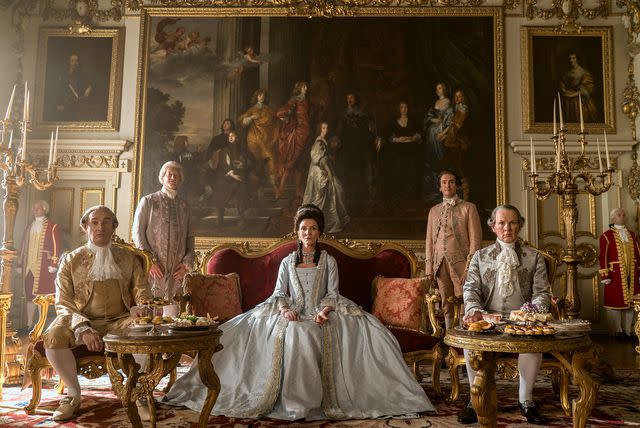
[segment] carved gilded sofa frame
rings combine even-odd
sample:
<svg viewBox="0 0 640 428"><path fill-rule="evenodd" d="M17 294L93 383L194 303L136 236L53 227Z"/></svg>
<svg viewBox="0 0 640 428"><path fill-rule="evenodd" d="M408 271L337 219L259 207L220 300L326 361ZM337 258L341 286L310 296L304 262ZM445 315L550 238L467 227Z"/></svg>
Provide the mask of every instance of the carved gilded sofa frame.
<svg viewBox="0 0 640 428"><path fill-rule="evenodd" d="M429 283L421 302L422 308L422 314L419 331L407 328L387 326L399 340L405 361L412 369L414 376L419 383L423 378L420 372L420 364L431 364L433 389L436 394L441 396L440 377L440 368L444 358L442 346L444 331L436 317L436 304L440 302L440 295ZM339 252L348 257L358 260L365 260L373 258L387 251L398 252L410 265L410 277L415 277L417 272L418 260L412 251L398 244L387 242L371 242L365 243L344 239L338 240L324 233L320 238L320 242L329 253ZM215 260L211 268L212 259L224 251L230 251L246 259L258 260L296 242L296 235L292 233L285 236L265 249L253 249L249 242L239 243L226 243L214 246L203 255L201 266L201 274L226 274L234 272L215 268ZM427 349L415 349L406 353L401 338L409 335L423 337L428 336L434 343ZM368 304L352 299L358 304L368 309ZM372 291L371 281L367 281L368 291ZM281 257L274 266L276 274ZM242 285L243 272L237 272L239 275ZM340 285L340 291L343 295L346 290ZM248 310L252 306L246 307L243 303L243 310ZM371 293L367 295L371 300ZM275 263L274 259L269 263ZM275 286L275 280L271 287ZM247 286L241 285L243 289Z"/></svg>
<svg viewBox="0 0 640 428"><path fill-rule="evenodd" d="M42 384L42 371L46 369L52 369L48 360L40 351L43 334L49 310L55 303L55 294L37 295L32 302L39 308L39 319L29 334L29 342L25 354L25 370L22 388L32 385L32 396L30 402L22 409L28 414L34 414L41 400ZM85 349L82 355L76 358L77 373L89 379L94 379L102 376L107 373L104 353L91 353ZM128 249L132 251L140 258L147 274L151 265L151 255L147 252L137 248L114 235L112 239L112 245ZM64 391L64 385L61 379L54 388L59 395ZM171 386L171 380L175 380L175 373L171 373L170 383L165 390Z"/></svg>
<svg viewBox="0 0 640 428"><path fill-rule="evenodd" d="M543 356L540 371L550 376L555 393L559 396L564 413L569 416L571 408L568 393L568 389L570 378L569 373L564 365L558 359ZM451 379L451 391L447 401L454 402L459 398L460 383L458 367L465 365L465 358L459 349L450 346L446 358L446 363ZM506 355L497 359L497 367L496 374L501 378L507 380L518 380L517 358ZM542 250L536 249L544 258L549 280L552 284L557 269L558 263L554 256ZM454 320L453 325L459 325L461 313L462 298L453 296L448 299L454 306ZM557 299L553 298L550 310L555 319L564 319L564 310L558 303ZM522 245L533 247L526 242L522 241Z"/></svg>

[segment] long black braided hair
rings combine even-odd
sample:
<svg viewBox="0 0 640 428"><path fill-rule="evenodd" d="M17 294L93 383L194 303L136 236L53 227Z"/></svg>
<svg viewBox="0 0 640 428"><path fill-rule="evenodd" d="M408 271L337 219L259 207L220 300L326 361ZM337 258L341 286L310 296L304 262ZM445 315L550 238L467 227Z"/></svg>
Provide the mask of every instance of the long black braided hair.
<svg viewBox="0 0 640 428"><path fill-rule="evenodd" d="M312 204L305 204L299 207L294 218L294 232L297 234L301 222L306 219L314 219L318 225L320 234L322 234L324 230L324 216L320 208ZM303 260L302 249L302 242L298 239L298 248L296 252L296 265L300 264ZM314 263L317 264L319 260L321 252L319 240L316 242L314 254Z"/></svg>

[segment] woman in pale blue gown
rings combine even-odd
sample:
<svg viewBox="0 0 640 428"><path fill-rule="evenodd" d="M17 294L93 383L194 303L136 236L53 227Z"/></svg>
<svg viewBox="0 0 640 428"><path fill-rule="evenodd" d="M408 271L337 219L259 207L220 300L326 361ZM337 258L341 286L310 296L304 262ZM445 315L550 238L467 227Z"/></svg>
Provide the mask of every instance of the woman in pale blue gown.
<svg viewBox="0 0 640 428"><path fill-rule="evenodd" d="M353 302L340 295L338 289L338 268L335 259L319 247L318 239L324 228L324 219L321 209L308 203L298 209L294 222L299 241L299 249L282 260L274 293L265 302L221 325L223 350L214 355L213 363L221 382L221 390L211 414L242 418L267 417L286 420L353 419L375 418L395 415L412 416L419 412L435 410L421 386L416 382L404 360L396 338L373 316L365 312ZM182 405L196 411L201 411L207 393L195 363L188 372L178 380L165 399L171 404Z"/></svg>

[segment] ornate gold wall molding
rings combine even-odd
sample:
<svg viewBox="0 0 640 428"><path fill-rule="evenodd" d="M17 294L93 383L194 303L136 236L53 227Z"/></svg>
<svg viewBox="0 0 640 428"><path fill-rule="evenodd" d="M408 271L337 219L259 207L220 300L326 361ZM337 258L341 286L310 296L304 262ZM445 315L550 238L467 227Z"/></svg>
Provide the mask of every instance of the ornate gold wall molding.
<svg viewBox="0 0 640 428"><path fill-rule="evenodd" d="M58 8L54 7L55 0L46 0L43 7L42 16L45 21L51 18L60 21L65 21L72 20L73 24L68 27L70 33L81 34L90 33L94 27L96 22L120 21L122 17L123 7L123 0L111 0L111 8L103 9L99 9L99 0L69 0L67 8Z"/></svg>
<svg viewBox="0 0 640 428"><path fill-rule="evenodd" d="M576 21L581 18L592 19L599 17L608 17L611 9L610 0L598 0L596 7L592 8L585 7L582 0L553 0L550 7L539 7L540 0L526 0L525 15L528 19L540 18L546 20L553 18L561 19L562 23L555 30L562 33L581 32L583 27Z"/></svg>

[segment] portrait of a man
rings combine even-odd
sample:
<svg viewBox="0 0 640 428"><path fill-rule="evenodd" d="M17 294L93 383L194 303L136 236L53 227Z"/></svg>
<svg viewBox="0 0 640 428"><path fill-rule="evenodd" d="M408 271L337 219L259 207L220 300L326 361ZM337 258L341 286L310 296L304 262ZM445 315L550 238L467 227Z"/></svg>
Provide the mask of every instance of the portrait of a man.
<svg viewBox="0 0 640 428"><path fill-rule="evenodd" d="M102 129L115 128L118 120L120 89L119 76L121 72L121 56L119 49L119 30L98 30L88 35L70 35L59 29L43 29L41 33L40 48L45 63L38 66L38 81L45 84L38 84L36 100L41 100L36 107L36 123L40 125L59 125L71 129L76 126L83 129L97 128Z"/></svg>

